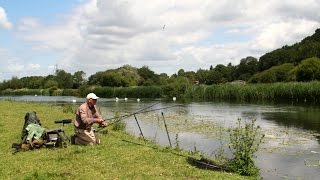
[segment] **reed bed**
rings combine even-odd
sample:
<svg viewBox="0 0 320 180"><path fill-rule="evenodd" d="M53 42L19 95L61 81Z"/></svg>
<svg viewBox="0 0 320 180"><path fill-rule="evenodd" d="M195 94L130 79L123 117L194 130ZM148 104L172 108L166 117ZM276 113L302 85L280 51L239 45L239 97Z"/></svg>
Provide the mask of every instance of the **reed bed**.
<svg viewBox="0 0 320 180"><path fill-rule="evenodd" d="M84 96L90 92L95 92L98 96L106 98L112 98L116 97L123 98L167 98L178 97L179 100L187 99L193 101L243 101L247 102L262 101L268 101L275 102L279 101L288 102L299 102L315 104L320 101L320 81L314 81L310 82L291 82L250 84L232 84L202 85L193 85L180 87L178 84L177 87L172 87L170 92L166 86L147 86L125 87L92 87L77 89L29 89L9 90L5 90L0 93L1 96L16 95L36 95L69 96ZM174 91L174 89L180 89L178 92Z"/></svg>
<svg viewBox="0 0 320 180"><path fill-rule="evenodd" d="M240 101L271 101L303 102L316 103L320 101L320 82L316 81L311 82L297 82L281 83L259 84L233 85L229 84L206 86L200 86L191 90L189 98L197 98L198 100L209 101L224 100L231 101L235 100Z"/></svg>

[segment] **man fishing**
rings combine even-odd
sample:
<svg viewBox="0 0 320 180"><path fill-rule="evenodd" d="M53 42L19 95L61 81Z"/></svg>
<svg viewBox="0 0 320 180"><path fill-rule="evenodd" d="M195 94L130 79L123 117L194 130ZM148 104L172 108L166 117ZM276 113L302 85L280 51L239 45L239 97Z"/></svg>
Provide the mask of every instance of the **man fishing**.
<svg viewBox="0 0 320 180"><path fill-rule="evenodd" d="M100 140L95 134L92 127L93 124L96 123L100 124L102 126L107 126L108 124L104 121L102 117L99 113L96 108L96 104L98 98L100 98L93 93L89 93L86 97L86 102L81 105L78 109L76 113L76 118L74 122L74 128L75 132L74 139L74 144L85 145L91 145L100 144Z"/></svg>

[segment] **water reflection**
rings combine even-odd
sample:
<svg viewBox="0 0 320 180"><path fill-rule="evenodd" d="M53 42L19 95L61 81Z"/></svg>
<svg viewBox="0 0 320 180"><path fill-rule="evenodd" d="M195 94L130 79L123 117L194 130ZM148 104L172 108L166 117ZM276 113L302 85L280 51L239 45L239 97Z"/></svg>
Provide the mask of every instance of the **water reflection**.
<svg viewBox="0 0 320 180"><path fill-rule="evenodd" d="M279 125L283 126L300 128L308 130L312 130L316 132L320 133L320 111L318 110L313 110L307 109L309 110L302 110L287 112L268 112L262 113L262 115L264 119L276 122Z"/></svg>

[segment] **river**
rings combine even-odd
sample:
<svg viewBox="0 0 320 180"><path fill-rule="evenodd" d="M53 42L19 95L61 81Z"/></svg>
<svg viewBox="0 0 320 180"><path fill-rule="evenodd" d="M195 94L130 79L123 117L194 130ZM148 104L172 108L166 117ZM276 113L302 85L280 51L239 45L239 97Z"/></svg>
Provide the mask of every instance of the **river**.
<svg viewBox="0 0 320 180"><path fill-rule="evenodd" d="M186 150L193 151L199 151L207 156L214 157L220 147L224 147L227 156L229 156L228 149L221 131L221 126L225 129L235 127L239 118L244 122L249 122L254 119L256 120L256 125L261 126L260 131L266 135L260 149L256 154L257 158L255 160L257 165L260 169L261 175L264 179L318 179L320 174L320 106L284 104L258 104L215 102L191 102L178 107L176 102L163 102L160 100L147 100L141 99L139 103L136 99L120 100L99 98L97 105L101 114L107 119L114 117L116 112L124 113L132 113L148 107L146 110L155 109L162 109L155 111L136 115L144 137L157 143L163 146L177 146ZM86 99L67 96L69 97L41 96L17 96L15 97L0 97L0 99L13 99L17 101L33 101L60 105L67 104L77 106ZM137 136L141 136L137 123L132 115L124 120L127 124L126 130L130 133ZM164 124L164 119L167 125L168 135ZM170 107L172 108L163 109L165 107ZM169 133L170 142L168 138Z"/></svg>

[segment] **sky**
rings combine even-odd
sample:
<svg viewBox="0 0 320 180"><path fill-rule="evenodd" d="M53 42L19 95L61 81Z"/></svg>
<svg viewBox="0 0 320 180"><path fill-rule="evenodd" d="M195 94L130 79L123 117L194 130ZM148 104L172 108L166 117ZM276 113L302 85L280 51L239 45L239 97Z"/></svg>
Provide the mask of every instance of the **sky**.
<svg viewBox="0 0 320 180"><path fill-rule="evenodd" d="M258 58L266 53L286 45L291 45L314 33L316 29L320 28L320 4L318 0L198 0L66 0L0 0L0 81L12 79L12 77L43 76L54 74L56 67L72 74L77 71L84 71L88 77L96 72L118 68L127 64L139 68L146 65L157 74L164 73L170 75L182 69L186 71L196 71L200 69L209 69L211 65L214 67L219 64L225 65L229 64L238 65L241 59L250 56Z"/></svg>

